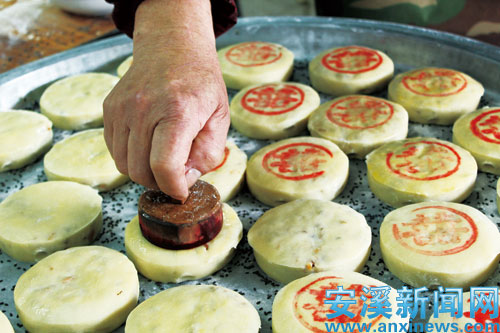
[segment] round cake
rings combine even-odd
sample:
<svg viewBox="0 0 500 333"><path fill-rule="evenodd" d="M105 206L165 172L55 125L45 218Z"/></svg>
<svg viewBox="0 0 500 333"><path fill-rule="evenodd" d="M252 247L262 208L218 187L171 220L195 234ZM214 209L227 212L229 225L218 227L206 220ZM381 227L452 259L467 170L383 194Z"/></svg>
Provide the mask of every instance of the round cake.
<svg viewBox="0 0 500 333"><path fill-rule="evenodd" d="M435 201L413 204L394 210L385 217L380 228L380 246L384 261L389 270L402 281L414 287L426 286L431 287L441 286L466 288L478 285L487 279L497 267L500 256L500 234L496 225L482 213L474 208L461 204Z"/></svg>
<svg viewBox="0 0 500 333"><path fill-rule="evenodd" d="M417 69L397 75L390 83L388 89L388 98L393 101L402 105L408 111L410 120L418 123L447 125L451 124L462 115L475 110L484 92L483 86L471 77L461 72L449 69L429 67L425 68Z"/></svg>
<svg viewBox="0 0 500 333"><path fill-rule="evenodd" d="M223 78L227 87L233 89L242 89L248 86L252 85L282 81L288 80L292 73L294 56L292 52L283 46L278 44L258 41L251 41L228 46L222 49L217 52L219 61L221 67Z"/></svg>
<svg viewBox="0 0 500 333"><path fill-rule="evenodd" d="M394 65L391 59L383 52L362 46L351 45L342 47L329 49L318 54L309 64L309 74L311 81L313 87L320 91L331 95L338 96L361 93L366 94L383 88L392 77L394 72Z"/></svg>
<svg viewBox="0 0 500 333"><path fill-rule="evenodd" d="M310 137L297 137L279 141L264 147L255 153L249 160L247 171L247 183L252 194L260 201L271 206L276 206L286 202L301 198L327 200L332 200L342 191L347 181L349 164L347 156L333 143L325 139Z"/></svg>
<svg viewBox="0 0 500 333"><path fill-rule="evenodd" d="M449 201L460 202L466 199L473 189L477 175L477 165L471 154L462 148L451 143L433 138L414 137L409 139L388 143L373 151L366 157L368 183L373 193L382 201L394 207L398 207L416 202L429 201Z"/></svg>
<svg viewBox="0 0 500 333"><path fill-rule="evenodd" d="M0 313L0 332L5 333L14 333L14 332L13 328L8 319L1 310Z"/></svg>
<svg viewBox="0 0 500 333"><path fill-rule="evenodd" d="M362 95L353 95L345 97L341 97L328 102L324 103L311 114L308 123L308 128L312 136L328 139L338 145L340 149L349 156L362 159L371 151L385 143L406 138L408 130L408 115L405 109L398 104L379 98Z"/></svg>
<svg viewBox="0 0 500 333"><path fill-rule="evenodd" d="M132 64L133 58L133 56L129 56L118 66L117 70L117 74L120 78L124 76L127 71L128 71Z"/></svg>
<svg viewBox="0 0 500 333"><path fill-rule="evenodd" d="M320 105L320 97L313 89L300 83L285 82L283 83L272 83L253 86L242 90L234 96L231 102L231 122L233 127L243 134L251 138L262 139L281 139L297 135L303 131L306 127L308 116Z"/></svg>

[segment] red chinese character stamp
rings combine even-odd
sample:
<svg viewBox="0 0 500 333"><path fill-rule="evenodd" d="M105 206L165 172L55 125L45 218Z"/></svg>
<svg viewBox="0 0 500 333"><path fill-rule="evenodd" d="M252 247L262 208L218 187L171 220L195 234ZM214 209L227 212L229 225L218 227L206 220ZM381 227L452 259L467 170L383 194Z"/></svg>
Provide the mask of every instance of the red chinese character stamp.
<svg viewBox="0 0 500 333"><path fill-rule="evenodd" d="M386 165L392 172L402 177L414 180L430 181L447 177L455 173L459 168L461 161L460 155L451 147L442 143L430 141L418 141L416 142L410 142L406 143L395 151L387 153L386 158Z"/></svg>
<svg viewBox="0 0 500 333"><path fill-rule="evenodd" d="M305 94L301 88L291 85L268 84L268 85L258 87L251 89L242 97L241 102L243 108L250 112L262 115L277 115L292 111L298 108L304 102Z"/></svg>
<svg viewBox="0 0 500 333"><path fill-rule="evenodd" d="M419 253L431 256L441 256L455 254L463 251L470 247L477 239L478 230L476 224L470 216L463 212L449 207L439 206L425 206L413 210L415 217L409 221L393 225L393 234L395 238L400 244L409 249Z"/></svg>
<svg viewBox="0 0 500 333"><path fill-rule="evenodd" d="M330 70L340 73L357 74L367 72L375 69L382 64L383 60L379 53L372 49L356 46L348 46L346 47L338 48L326 54L322 59L322 64Z"/></svg>
<svg viewBox="0 0 500 333"><path fill-rule="evenodd" d="M323 166L333 157L332 152L323 146L311 143L304 142L302 143L293 143L282 146L267 153L263 158L262 165L265 170L280 178L295 181L309 179L318 177L324 174Z"/></svg>
<svg viewBox="0 0 500 333"><path fill-rule="evenodd" d="M239 66L246 67L260 66L270 64L278 60L282 57L282 52L276 45L263 42L248 42L233 47L228 50L225 55L226 59L232 63Z"/></svg>
<svg viewBox="0 0 500 333"><path fill-rule="evenodd" d="M500 109L496 109L481 113L470 122L470 128L473 134L480 139L487 142L491 143L500 144Z"/></svg>
<svg viewBox="0 0 500 333"><path fill-rule="evenodd" d="M380 99L368 96L351 96L342 99L331 105L326 114L328 119L332 122L343 127L358 130L373 128L378 127L388 122L392 117L394 113L394 110L392 105Z"/></svg>
<svg viewBox="0 0 500 333"><path fill-rule="evenodd" d="M353 318L343 315L330 319L327 318L327 314L333 313L329 305L324 303L326 299L326 291L330 289L338 289L339 285L338 278L331 276L327 276L318 279L308 284L299 290L295 295L293 304L294 314L298 321L306 328L312 332L319 333L327 333L325 322L336 323L345 323L349 322L353 323L362 322L363 318L361 314L363 303L361 299L363 285L357 284L352 284L345 288L345 290L354 290L356 304L349 304L348 311L354 314ZM381 314L370 321L373 325L382 318ZM366 295L367 300L371 298L371 295ZM351 299L347 296L341 296L345 298ZM335 294L332 299L335 299Z"/></svg>
<svg viewBox="0 0 500 333"><path fill-rule="evenodd" d="M210 172L215 171L222 167L226 162L229 155L230 151L228 147L225 147L224 152L224 156L223 160L218 166L211 170L212 171Z"/></svg>
<svg viewBox="0 0 500 333"><path fill-rule="evenodd" d="M432 97L443 97L453 95L458 93L465 89L467 85L467 79L460 73L452 70L444 69L424 69L403 77L402 82L405 88L414 93L420 95Z"/></svg>

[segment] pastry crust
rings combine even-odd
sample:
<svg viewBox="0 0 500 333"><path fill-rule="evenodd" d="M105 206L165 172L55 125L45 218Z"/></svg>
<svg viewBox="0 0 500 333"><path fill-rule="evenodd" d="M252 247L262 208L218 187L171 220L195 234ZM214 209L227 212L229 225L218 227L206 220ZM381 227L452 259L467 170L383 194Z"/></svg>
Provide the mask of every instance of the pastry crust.
<svg viewBox="0 0 500 333"><path fill-rule="evenodd" d="M332 200L342 191L347 181L349 164L348 158L334 143L320 138L308 137L299 137L279 141L264 147L255 153L250 159L247 170L247 183L252 194L260 201L271 206L276 206L297 199L309 199Z"/></svg>
<svg viewBox="0 0 500 333"><path fill-rule="evenodd" d="M46 117L36 112L21 110L0 111L0 172L20 168L31 163L48 150L52 143L53 134L51 121Z"/></svg>
<svg viewBox="0 0 500 333"><path fill-rule="evenodd" d="M122 174L118 171L106 145L103 134L103 129L93 129L79 132L55 144L52 148L46 155L44 159L44 172L49 180L66 180L88 185L100 191L108 191L125 183L129 180L128 176Z"/></svg>
<svg viewBox="0 0 500 333"><path fill-rule="evenodd" d="M20 277L14 290L14 300L17 311L22 322L26 329L32 332L49 333L86 332L105 333L110 332L119 327L125 320L137 303L139 292L139 284L137 272L126 256L115 250L100 246L86 246L73 248L57 252L44 259L31 268Z"/></svg>
<svg viewBox="0 0 500 333"><path fill-rule="evenodd" d="M132 55L128 57L118 66L117 70L117 74L120 78L124 76L131 66L133 61L133 57Z"/></svg>
<svg viewBox="0 0 500 333"><path fill-rule="evenodd" d="M102 227L102 199L95 190L87 186L72 182L60 181L49 181L32 185L10 195L0 205L0 248L11 257L20 261L32 263L38 261L54 252L70 247L89 244L99 235Z"/></svg>
<svg viewBox="0 0 500 333"><path fill-rule="evenodd" d="M392 142L384 145L370 153L366 158L368 183L373 193L381 200L394 207L398 207L413 203L425 201L449 201L460 202L466 199L472 191L477 175L477 165L471 154L460 147L446 141L430 138L415 137L404 140Z"/></svg>
<svg viewBox="0 0 500 333"><path fill-rule="evenodd" d="M312 86L319 91L335 96L340 96L359 93L366 94L383 88L392 77L394 70L394 65L391 59L383 52L362 46L351 45L342 47L329 49L322 52L315 57L309 64L309 74Z"/></svg>
<svg viewBox="0 0 500 333"><path fill-rule="evenodd" d="M383 258L386 265L391 272L404 282L414 287L426 286L431 287L441 286L467 288L471 286L478 285L487 279L497 267L500 250L500 234L495 224L483 214L474 208L461 204L435 201L410 205L394 210L385 217L380 228L380 245Z"/></svg>
<svg viewBox="0 0 500 333"><path fill-rule="evenodd" d="M273 279L285 284L312 273L331 270L359 271L364 265L369 255L371 242L371 230L366 221L364 216L347 206L328 201L302 199L293 201L274 208L264 213L250 229L248 233L248 241L254 252L257 262L263 271Z"/></svg>
<svg viewBox="0 0 500 333"><path fill-rule="evenodd" d="M408 130L408 115L405 109L398 104L376 97L361 95L350 95L324 103L311 114L308 123L308 128L312 136L328 139L338 145L341 150L351 157L363 159L368 153L386 143L406 138Z"/></svg>
<svg viewBox="0 0 500 333"><path fill-rule="evenodd" d="M222 72L223 78L227 87L233 89L242 89L251 85L261 84L288 80L292 73L294 56L292 52L283 46L278 44L258 41L252 41L231 45L219 50L217 53Z"/></svg>
<svg viewBox="0 0 500 333"><path fill-rule="evenodd" d="M55 127L68 130L78 130L95 127L99 127L103 125L103 103L105 98L120 79L116 76L104 73L85 73L64 78L52 83L44 92L41 97L40 102L41 112L51 120Z"/></svg>
<svg viewBox="0 0 500 333"><path fill-rule="evenodd" d="M487 108L475 111L464 115L457 120L453 127L453 142L467 150L475 157L479 170L493 174L500 175L500 133L498 125L500 125L500 107L495 108Z"/></svg>
<svg viewBox="0 0 500 333"><path fill-rule="evenodd" d="M236 144L230 141L227 141L224 154L224 158L221 164L208 173L199 178L209 183L216 187L219 193L221 201L225 202L231 200L240 190L243 183L247 164L247 157L246 153L239 149Z"/></svg>
<svg viewBox="0 0 500 333"><path fill-rule="evenodd" d="M14 332L13 328L8 319L2 311L0 311L0 332L5 333L14 333Z"/></svg>
<svg viewBox="0 0 500 333"><path fill-rule="evenodd" d="M390 83L388 89L388 98L393 101L402 105L408 111L410 120L418 123L447 125L451 124L462 115L475 110L477 107L481 97L484 93L484 89L482 85L471 77L463 73L450 69L429 67L414 70L397 75Z"/></svg>
<svg viewBox="0 0 500 333"><path fill-rule="evenodd" d="M125 247L128 256L134 263L138 271L144 276L152 280L160 282L172 282L177 283L188 280L193 280L201 278L211 274L217 271L227 264L231 259L238 244L242 237L242 224L234 210L228 204L223 204L223 227L217 236L206 244L191 249L183 250L170 250L161 248L147 241L142 234L140 228L137 216L127 225L125 232Z"/></svg>
<svg viewBox="0 0 500 333"><path fill-rule="evenodd" d="M127 320L125 328L125 333L160 332L190 332L245 333L257 333L261 325L259 315L255 308L241 295L227 288L209 285L184 285L167 289L153 296L142 303L131 313Z"/></svg>
<svg viewBox="0 0 500 333"><path fill-rule="evenodd" d="M320 98L316 91L309 87L300 83L284 82L282 83L274 83L252 86L242 90L234 96L231 102L231 122L233 127L243 134L251 138L262 139L282 139L297 135L303 131L306 127L308 116L320 105Z"/></svg>

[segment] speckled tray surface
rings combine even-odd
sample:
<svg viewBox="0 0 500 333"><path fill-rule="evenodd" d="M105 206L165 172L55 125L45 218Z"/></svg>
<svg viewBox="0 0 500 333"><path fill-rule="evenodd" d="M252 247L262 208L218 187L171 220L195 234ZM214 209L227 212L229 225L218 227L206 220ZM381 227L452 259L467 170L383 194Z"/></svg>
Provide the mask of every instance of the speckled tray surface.
<svg viewBox="0 0 500 333"><path fill-rule="evenodd" d="M341 19L284 17L286 18L251 18L241 19L237 26L218 40L218 48L242 41L257 40L281 43L294 52L296 59L292 81L310 84L307 71L307 64L318 52L331 47L354 44L369 46L384 51L395 61L397 73L416 67L427 66L438 66L456 69L471 75L485 86L486 93L481 102L481 106L500 106L500 48L459 37L428 30L386 23ZM12 108L39 110L38 101L41 94L50 82L67 75L90 71L101 71L114 73L119 63L131 53L132 45L128 38L120 36L90 44L15 69L0 76L0 110ZM273 298L282 285L271 280L258 268L246 239L246 232L268 207L255 200L246 188L241 193L228 203L236 210L244 225L245 235L232 261L224 268L213 275L187 284L216 284L236 290L247 298L258 310L261 316L263 333L271 333L271 309ZM399 289L403 283L385 268L380 253L378 232L380 223L391 208L374 197L367 184L365 162L351 159L348 185L335 202L348 205L364 215L372 229L373 237L372 249L368 262L362 272ZM140 186L130 182L112 191L103 193L104 230L94 244L103 245L124 252L123 237L125 226L136 213L138 197L144 189ZM13 290L18 278L31 265L17 262L0 252L0 310L6 313L17 332L24 332L14 307ZM474 190L465 203L479 209L500 226L500 217L497 211L495 190L498 177L480 172ZM46 180L41 159L22 169L0 174L0 200L26 186ZM435 126L410 124L409 136L429 136L451 141L451 126ZM271 141L251 140L231 129L229 136L249 155ZM174 285L153 282L141 276L140 281L141 286L140 301ZM484 285L500 285L500 268ZM54 133L55 143L73 133L56 129ZM322 103L332 98L322 94ZM387 97L385 90L376 96ZM230 91L231 98L237 91ZM124 332L122 327L115 332Z"/></svg>

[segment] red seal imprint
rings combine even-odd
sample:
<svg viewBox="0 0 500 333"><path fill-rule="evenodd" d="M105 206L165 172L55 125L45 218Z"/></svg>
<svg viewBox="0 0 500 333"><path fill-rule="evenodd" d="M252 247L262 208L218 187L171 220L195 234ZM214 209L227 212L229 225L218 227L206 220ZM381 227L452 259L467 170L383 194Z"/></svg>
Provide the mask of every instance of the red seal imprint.
<svg viewBox="0 0 500 333"><path fill-rule="evenodd" d="M367 96L351 96L342 99L331 105L326 114L328 119L332 122L340 126L351 129L359 130L379 127L380 126L388 122L392 117L394 113L393 107L391 104L379 99Z"/></svg>
<svg viewBox="0 0 500 333"><path fill-rule="evenodd" d="M282 57L282 52L276 45L263 42L249 42L240 44L231 48L226 52L225 56L228 61L236 65L244 67L260 66L270 64L278 60Z"/></svg>
<svg viewBox="0 0 500 333"><path fill-rule="evenodd" d="M403 77L402 82L405 88L414 93L420 95L432 97L443 97L453 95L458 93L465 89L467 85L467 79L460 73L452 70L444 69L424 69Z"/></svg>
<svg viewBox="0 0 500 333"><path fill-rule="evenodd" d="M229 148L225 147L224 152L224 156L223 160L218 166L211 170L211 171L215 171L223 166L226 162L230 152Z"/></svg>
<svg viewBox="0 0 500 333"><path fill-rule="evenodd" d="M322 64L330 70L340 73L356 74L370 71L375 69L382 64L383 60L379 53L372 49L356 46L348 46L346 47L338 48L326 54L322 59Z"/></svg>
<svg viewBox="0 0 500 333"><path fill-rule="evenodd" d="M443 143L430 141L407 142L397 151L387 153L386 158L386 165L392 172L402 177L414 180L430 181L445 178L455 173L459 168L461 161L460 155L451 147Z"/></svg>
<svg viewBox="0 0 500 333"><path fill-rule="evenodd" d="M277 148L264 155L262 162L264 169L280 178L294 181L309 179L319 177L325 172L322 168L327 161L333 157L333 153L323 146L311 143L304 142L302 143L292 143Z"/></svg>
<svg viewBox="0 0 500 333"><path fill-rule="evenodd" d="M355 315L352 319L345 315L341 315L331 319L327 319L327 314L335 313L331 309L331 305L323 303L326 299L326 290L331 289L338 289L339 285L339 277L328 276L317 279L303 287L296 293L293 303L294 314L297 320L306 328L312 332L319 333L327 332L325 322L338 323L355 323L364 321L361 314L363 302L360 298L363 293L362 289L365 285L353 284L343 288L346 290L355 290L355 296L356 304L350 304L347 310ZM367 323L371 322L373 324L377 323L382 318L381 314ZM341 299L351 300L351 298L346 294ZM336 295L333 295L331 299L335 299ZM373 296L365 295L369 299ZM375 286L366 286L370 288ZM352 331L358 333L358 330Z"/></svg>
<svg viewBox="0 0 500 333"><path fill-rule="evenodd" d="M481 113L470 122L470 128L473 134L480 139L487 142L491 143L500 144L500 109L496 109Z"/></svg>
<svg viewBox="0 0 500 333"><path fill-rule="evenodd" d="M277 115L289 112L298 108L303 103L305 95L304 91L301 88L291 85L268 84L268 85L258 87L251 89L245 94L241 100L242 107L246 110L261 115Z"/></svg>
<svg viewBox="0 0 500 333"><path fill-rule="evenodd" d="M481 323L482 325L483 331L474 331L480 333L490 333L493 331L488 328L487 324L495 324L489 327L496 327L495 323L496 325L500 324L500 316L494 316L494 311L493 311L495 304L492 298L489 307L489 309L484 312L482 311L476 311L474 318L471 318L471 311L464 311L463 313L464 317L469 318L473 320L477 323ZM467 299L467 305L463 304L463 309L470 308L470 295ZM489 291L484 294L489 298ZM486 305L486 301L482 303ZM498 311L500 312L500 305ZM500 292L499 295L500 298Z"/></svg>
<svg viewBox="0 0 500 333"><path fill-rule="evenodd" d="M474 221L470 216L463 212L449 207L439 206L425 206L413 210L415 217L410 221L393 225L393 234L396 240L406 248L425 255L436 256L452 255L463 251L470 247L477 239L478 230Z"/></svg>

